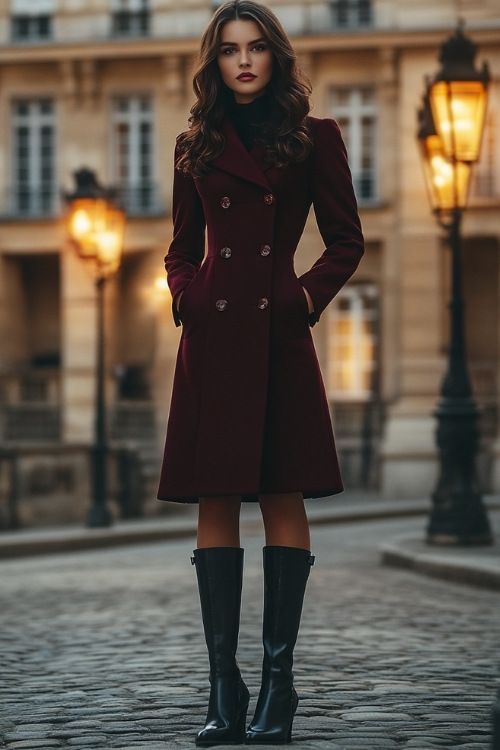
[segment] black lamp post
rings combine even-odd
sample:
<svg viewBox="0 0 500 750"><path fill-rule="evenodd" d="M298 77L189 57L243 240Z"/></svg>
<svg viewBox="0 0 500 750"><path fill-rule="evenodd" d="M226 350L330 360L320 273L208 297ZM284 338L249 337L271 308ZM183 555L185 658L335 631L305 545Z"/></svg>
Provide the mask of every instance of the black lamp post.
<svg viewBox="0 0 500 750"><path fill-rule="evenodd" d="M419 115L419 139L428 189L433 209L440 225L446 232L451 255L450 337L448 367L442 384L440 401L435 412L438 420L437 438L440 466L440 476L432 497L433 504L427 530L427 542L433 544L462 545L492 544L493 539L478 483L475 461L479 441L478 420L479 412L472 394L467 368L464 334L460 229L462 214L466 206L472 164L478 160L485 113L489 75L486 63L480 72L474 69L476 48L459 27L455 34L442 45L440 56L442 67L433 80L427 82L427 89Z"/></svg>
<svg viewBox="0 0 500 750"><path fill-rule="evenodd" d="M108 447L107 442L105 401L104 388L104 291L107 280L120 267L125 221L125 213L112 203L112 191L104 189L99 185L93 172L87 169L81 169L75 173L76 189L73 193L64 195L69 206L68 217L68 231L77 254L91 271L95 283L97 311L95 416L94 442L91 449L92 504L89 510L86 522L89 527L99 527L111 525L111 516L106 504L107 478L106 467Z"/></svg>

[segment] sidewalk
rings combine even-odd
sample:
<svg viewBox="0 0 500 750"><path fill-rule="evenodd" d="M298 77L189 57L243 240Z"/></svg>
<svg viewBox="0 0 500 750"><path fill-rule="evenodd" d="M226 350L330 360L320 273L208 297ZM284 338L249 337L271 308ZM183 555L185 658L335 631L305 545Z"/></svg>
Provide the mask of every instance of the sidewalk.
<svg viewBox="0 0 500 750"><path fill-rule="evenodd" d="M137 544L196 536L197 507L187 505L171 506L171 511L164 515L132 520L116 520L111 527L89 529L82 524L10 531L0 533L0 559L82 550L86 550L131 544ZM353 492L317 501L307 501L307 511L311 524L334 524L405 516L426 515L429 505L429 500L384 501L374 492L362 494ZM248 532L262 528L258 506L252 503L242 505L242 530Z"/></svg>
<svg viewBox="0 0 500 750"><path fill-rule="evenodd" d="M342 495L318 501L307 501L308 514L311 525L332 525L416 516L422 516L422 534L418 537L405 535L389 540L380 546L381 562L386 565L407 568L423 574L500 591L500 498L496 496L485 497L485 502L495 537L495 545L483 547L433 547L425 544L425 520L430 508L430 500L385 500L373 493L346 492ZM118 520L108 528L89 529L83 526L69 526L4 532L0 534L0 560L38 555L87 550L184 538L195 537L197 508L192 506L181 506L169 515L131 521ZM262 529L259 510L254 504L244 504L242 512L242 533L251 533Z"/></svg>
<svg viewBox="0 0 500 750"><path fill-rule="evenodd" d="M426 545L423 534L419 540L413 536L400 536L380 546L381 564L408 569L429 576L489 589L500 591L500 512L489 505L489 517L494 537L494 544L489 546L451 547Z"/></svg>

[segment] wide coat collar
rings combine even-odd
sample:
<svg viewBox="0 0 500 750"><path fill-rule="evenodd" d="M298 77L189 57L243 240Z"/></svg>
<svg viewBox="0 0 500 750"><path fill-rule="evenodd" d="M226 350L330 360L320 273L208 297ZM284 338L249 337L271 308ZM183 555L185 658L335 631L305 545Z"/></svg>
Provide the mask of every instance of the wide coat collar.
<svg viewBox="0 0 500 750"><path fill-rule="evenodd" d="M265 159L263 148L259 144L255 144L249 153L239 138L229 117L226 116L222 124L222 130L225 140L224 152L212 162L212 167L226 172L258 185L268 190L272 189L264 174L275 166Z"/></svg>

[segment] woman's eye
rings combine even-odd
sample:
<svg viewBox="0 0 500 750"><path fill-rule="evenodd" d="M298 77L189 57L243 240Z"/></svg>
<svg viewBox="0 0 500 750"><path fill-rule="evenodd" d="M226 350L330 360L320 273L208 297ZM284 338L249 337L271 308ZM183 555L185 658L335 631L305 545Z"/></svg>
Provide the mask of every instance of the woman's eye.
<svg viewBox="0 0 500 750"><path fill-rule="evenodd" d="M263 44L259 44L252 48L253 50L258 52L263 51L264 51L268 48Z"/></svg>
<svg viewBox="0 0 500 750"><path fill-rule="evenodd" d="M226 47L222 50L222 54L227 55L233 54L235 52L235 48Z"/></svg>

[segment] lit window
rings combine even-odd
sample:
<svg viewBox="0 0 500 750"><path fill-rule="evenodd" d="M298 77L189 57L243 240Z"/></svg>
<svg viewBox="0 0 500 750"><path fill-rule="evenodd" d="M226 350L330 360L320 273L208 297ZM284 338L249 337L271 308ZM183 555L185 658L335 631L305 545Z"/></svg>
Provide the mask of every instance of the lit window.
<svg viewBox="0 0 500 750"><path fill-rule="evenodd" d="M54 212L56 200L55 167L55 111L52 99L17 100L13 105L12 116L13 148L13 188L11 192L12 205L11 209L14 214L29 215L46 215Z"/></svg>
<svg viewBox="0 0 500 750"><path fill-rule="evenodd" d="M329 320L329 338L328 379L329 393L332 400L350 400L367 401L375 396L374 378L377 367L378 292L376 287L373 283L348 285L340 292L328 308Z"/></svg>
<svg viewBox="0 0 500 750"><path fill-rule="evenodd" d="M156 210L156 193L154 180L153 151L153 111L151 97L138 95L116 97L113 102L112 126L113 181L119 188L124 209L131 213L146 213Z"/></svg>
<svg viewBox="0 0 500 750"><path fill-rule="evenodd" d="M357 198L360 203L373 201L377 196L376 177L376 133L377 111L374 90L370 87L348 89L332 89L330 108L332 115L339 125L348 153L350 166Z"/></svg>

